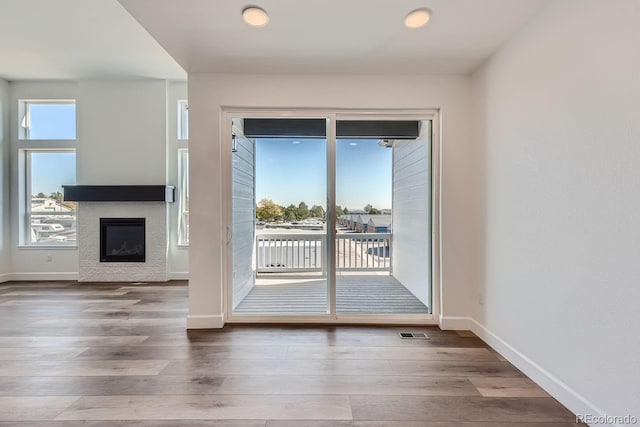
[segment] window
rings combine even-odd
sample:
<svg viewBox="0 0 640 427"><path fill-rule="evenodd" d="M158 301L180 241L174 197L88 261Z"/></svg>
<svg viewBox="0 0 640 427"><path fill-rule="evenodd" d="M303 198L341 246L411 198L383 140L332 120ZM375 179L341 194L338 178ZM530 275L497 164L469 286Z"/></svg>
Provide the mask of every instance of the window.
<svg viewBox="0 0 640 427"><path fill-rule="evenodd" d="M182 140L188 140L188 102L185 100L179 100L178 103L178 110L177 135L177 139Z"/></svg>
<svg viewBox="0 0 640 427"><path fill-rule="evenodd" d="M188 177L189 164L188 149L180 149L178 152L178 186L179 208L179 214L178 223L179 227L178 236L179 245L189 245L189 175Z"/></svg>
<svg viewBox="0 0 640 427"><path fill-rule="evenodd" d="M25 140L76 140L76 107L75 100L21 100L19 107L20 126L19 127L19 138Z"/></svg>
<svg viewBox="0 0 640 427"><path fill-rule="evenodd" d="M75 150L23 150L25 165L25 206L23 243L27 245L76 245L76 202L64 202L62 185L71 185L76 183L76 155Z"/></svg>
<svg viewBox="0 0 640 427"><path fill-rule="evenodd" d="M62 186L76 184L76 103L74 99L46 99L24 100L18 102L18 124L19 187L20 194L19 213L19 233L21 245L68 246L76 246L76 203L64 201Z"/></svg>

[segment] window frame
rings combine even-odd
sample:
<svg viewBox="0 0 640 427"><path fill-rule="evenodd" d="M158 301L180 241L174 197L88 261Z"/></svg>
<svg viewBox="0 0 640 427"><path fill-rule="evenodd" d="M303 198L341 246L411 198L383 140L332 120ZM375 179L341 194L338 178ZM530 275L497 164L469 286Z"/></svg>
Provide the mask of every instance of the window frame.
<svg viewBox="0 0 640 427"><path fill-rule="evenodd" d="M177 140L182 141L186 141L189 139L188 126L188 100L182 99L177 101Z"/></svg>
<svg viewBox="0 0 640 427"><path fill-rule="evenodd" d="M179 148L177 157L178 161L178 183L177 187L178 207L178 240L177 245L180 247L189 247L189 208L185 209L185 205L188 199L189 189L189 152L188 148ZM184 161L184 157L186 157L186 162Z"/></svg>
<svg viewBox="0 0 640 427"><path fill-rule="evenodd" d="M31 241L31 220L33 213L31 204L32 168L30 153L41 152L72 152L76 155L74 167L77 173L78 110L78 106L76 97L52 97L18 98L18 117L14 123L17 128L16 150L15 155L17 159L17 219L16 223L17 233L17 247L21 249L50 249L77 250L77 241L67 242L59 242L51 241L38 243ZM22 127L23 121L29 125L29 106L34 104L73 104L75 108L74 122L75 134L73 139L30 139L28 126ZM77 209L75 214L77 226ZM51 213L54 217L57 213Z"/></svg>
<svg viewBox="0 0 640 427"><path fill-rule="evenodd" d="M77 141L77 103L76 99L64 98L66 99L19 99L18 116L19 120L18 127L18 139L21 141ZM74 119L75 135L74 139L64 138L40 138L32 139L30 135L30 124L31 120L30 105L40 104L38 105L47 104L53 105L60 104L73 104L75 107L75 115Z"/></svg>

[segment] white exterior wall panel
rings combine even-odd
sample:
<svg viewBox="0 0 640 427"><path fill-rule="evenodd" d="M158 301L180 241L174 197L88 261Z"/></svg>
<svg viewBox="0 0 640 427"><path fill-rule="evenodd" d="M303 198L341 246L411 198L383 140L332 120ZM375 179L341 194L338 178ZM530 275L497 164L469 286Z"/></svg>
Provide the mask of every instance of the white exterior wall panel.
<svg viewBox="0 0 640 427"><path fill-rule="evenodd" d="M232 155L232 243L232 257L233 309L250 292L254 285L255 271L255 193L254 185L255 175L255 143L250 139L238 137L236 143L237 150Z"/></svg>
<svg viewBox="0 0 640 427"><path fill-rule="evenodd" d="M431 249L431 232L430 228L431 216L430 208L431 156L430 140L426 136L414 141L395 141L393 148L393 193L392 254L392 275L426 305L430 307ZM431 133L423 129L422 133L426 135Z"/></svg>

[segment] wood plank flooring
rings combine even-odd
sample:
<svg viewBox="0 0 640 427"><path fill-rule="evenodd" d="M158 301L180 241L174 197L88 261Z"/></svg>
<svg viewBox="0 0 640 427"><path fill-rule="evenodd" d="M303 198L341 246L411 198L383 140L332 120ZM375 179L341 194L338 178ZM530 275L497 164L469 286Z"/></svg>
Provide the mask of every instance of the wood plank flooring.
<svg viewBox="0 0 640 427"><path fill-rule="evenodd" d="M564 427L574 425L576 417L470 332L442 331L435 327L334 327L228 326L221 330L186 332L187 288L184 282L135 286L127 283L101 284L78 284L74 282L7 282L0 287L0 427L19 426L64 427L149 426L280 427ZM401 340L399 331L426 332L430 340Z"/></svg>
<svg viewBox="0 0 640 427"><path fill-rule="evenodd" d="M338 313L410 314L428 314L428 308L398 281L394 277L387 274L371 273L373 274L344 274L336 277L336 304ZM234 314L246 315L259 314L310 314L327 313L327 281L323 279L277 279L269 278L265 276L256 280L256 285L236 307Z"/></svg>

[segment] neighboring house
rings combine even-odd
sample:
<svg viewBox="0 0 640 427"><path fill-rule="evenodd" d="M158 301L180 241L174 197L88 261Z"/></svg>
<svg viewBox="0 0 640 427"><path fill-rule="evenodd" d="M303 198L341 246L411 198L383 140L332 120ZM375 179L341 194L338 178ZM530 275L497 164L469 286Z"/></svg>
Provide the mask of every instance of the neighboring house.
<svg viewBox="0 0 640 427"><path fill-rule="evenodd" d="M341 216L341 220L342 220L341 224L353 230L355 229L356 220L359 214L350 213Z"/></svg>
<svg viewBox="0 0 640 427"><path fill-rule="evenodd" d="M366 229L366 233L387 233L391 232L392 219L392 215L371 215L367 224Z"/></svg>
<svg viewBox="0 0 640 427"><path fill-rule="evenodd" d="M362 233L389 232L391 229L392 216L387 214L371 215L363 213L359 214L341 215L339 223L348 227L355 232Z"/></svg>
<svg viewBox="0 0 640 427"><path fill-rule="evenodd" d="M362 215L358 215L354 222L355 222L354 226L354 230L359 233L366 233L367 231L367 225L371 216L372 215L364 214L360 214Z"/></svg>

